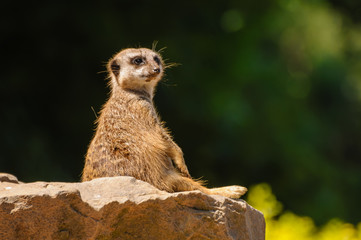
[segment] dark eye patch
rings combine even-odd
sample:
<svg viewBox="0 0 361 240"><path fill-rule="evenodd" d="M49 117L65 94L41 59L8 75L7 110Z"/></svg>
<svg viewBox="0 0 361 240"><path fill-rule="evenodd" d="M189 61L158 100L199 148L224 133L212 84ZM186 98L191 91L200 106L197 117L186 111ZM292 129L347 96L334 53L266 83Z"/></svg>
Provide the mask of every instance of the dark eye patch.
<svg viewBox="0 0 361 240"><path fill-rule="evenodd" d="M161 65L161 62L158 56L154 56L154 58L153 58L155 62L159 65Z"/></svg>

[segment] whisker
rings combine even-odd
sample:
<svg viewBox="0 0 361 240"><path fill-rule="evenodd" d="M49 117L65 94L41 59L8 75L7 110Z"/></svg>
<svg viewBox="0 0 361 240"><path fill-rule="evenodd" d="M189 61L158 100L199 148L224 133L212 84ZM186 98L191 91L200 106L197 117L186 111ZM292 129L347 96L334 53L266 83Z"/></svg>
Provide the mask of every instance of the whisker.
<svg viewBox="0 0 361 240"><path fill-rule="evenodd" d="M158 53L162 53L167 47L166 46L162 48L157 51Z"/></svg>
<svg viewBox="0 0 361 240"><path fill-rule="evenodd" d="M156 51L156 47L158 43L158 40L154 40L152 44L152 50L155 51Z"/></svg>
<svg viewBox="0 0 361 240"><path fill-rule="evenodd" d="M97 74L107 73L109 71L105 70L104 70L97 72Z"/></svg>
<svg viewBox="0 0 361 240"><path fill-rule="evenodd" d="M97 114L92 105L91 108L94 114L96 119L98 118Z"/></svg>
<svg viewBox="0 0 361 240"><path fill-rule="evenodd" d="M165 68L166 69L179 66L182 64L179 63L165 63L164 69Z"/></svg>

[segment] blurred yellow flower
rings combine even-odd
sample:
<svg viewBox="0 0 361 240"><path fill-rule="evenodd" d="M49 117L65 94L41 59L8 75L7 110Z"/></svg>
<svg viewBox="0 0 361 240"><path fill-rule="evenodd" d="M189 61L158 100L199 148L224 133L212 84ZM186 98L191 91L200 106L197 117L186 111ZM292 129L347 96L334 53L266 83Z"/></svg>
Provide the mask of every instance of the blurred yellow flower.
<svg viewBox="0 0 361 240"><path fill-rule="evenodd" d="M320 228L316 227L313 221L310 217L300 216L288 211L284 212L282 210L282 204L278 201L273 193L269 184L261 183L250 188L247 199L248 203L263 213L266 220L266 240L361 240L361 221L356 227L349 223L345 223L338 219L332 219L324 226Z"/></svg>
<svg viewBox="0 0 361 240"><path fill-rule="evenodd" d="M268 219L272 218L276 216L280 213L281 213L283 207L281 203L277 201L276 197L272 194L271 188L268 184L264 183L251 187L249 191L248 196L248 203L263 213L265 218Z"/></svg>

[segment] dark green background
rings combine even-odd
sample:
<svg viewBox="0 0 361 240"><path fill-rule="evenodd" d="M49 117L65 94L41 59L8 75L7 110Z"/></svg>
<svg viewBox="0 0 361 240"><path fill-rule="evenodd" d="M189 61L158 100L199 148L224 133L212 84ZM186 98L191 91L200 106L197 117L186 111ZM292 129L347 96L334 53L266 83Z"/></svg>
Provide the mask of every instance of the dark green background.
<svg viewBox="0 0 361 240"><path fill-rule="evenodd" d="M158 39L158 48L167 47L163 53L164 58L182 65L168 70L166 78L159 86L155 100L159 113L172 131L176 141L183 149L188 167L194 177L204 176L211 186L238 184L248 186L262 182L270 183L276 195L286 208L298 214L311 216L320 224L335 216L354 223L361 221L359 207L361 196L361 121L361 50L360 1L303 1L299 0L259 1L106 1L78 1L67 4L62 1L6 1L2 3L2 13L0 17L1 43L0 93L1 103L0 171L15 174L21 181L79 181L87 146L93 134L95 116L92 107L98 112L107 98L105 64L110 57L122 48L142 46L149 47Z"/></svg>

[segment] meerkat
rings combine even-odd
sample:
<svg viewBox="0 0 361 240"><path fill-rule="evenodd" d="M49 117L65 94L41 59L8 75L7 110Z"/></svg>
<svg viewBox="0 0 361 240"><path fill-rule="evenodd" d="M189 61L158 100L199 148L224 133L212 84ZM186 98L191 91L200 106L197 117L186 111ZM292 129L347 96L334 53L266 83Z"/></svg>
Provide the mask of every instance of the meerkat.
<svg viewBox="0 0 361 240"><path fill-rule="evenodd" d="M231 186L216 188L206 188L201 181L192 179L186 166L181 148L174 142L169 132L160 120L153 103L154 92L157 84L163 77L165 65L159 53L146 48L129 48L119 52L108 62L107 67L109 75L111 92L108 100L103 107L96 122L97 126L95 134L90 144L86 155L85 164L82 175L82 181L88 181L99 177L130 176L149 183L157 188L171 193L175 192L197 190L207 194L214 194L232 198L239 198L248 190L243 186Z"/></svg>

